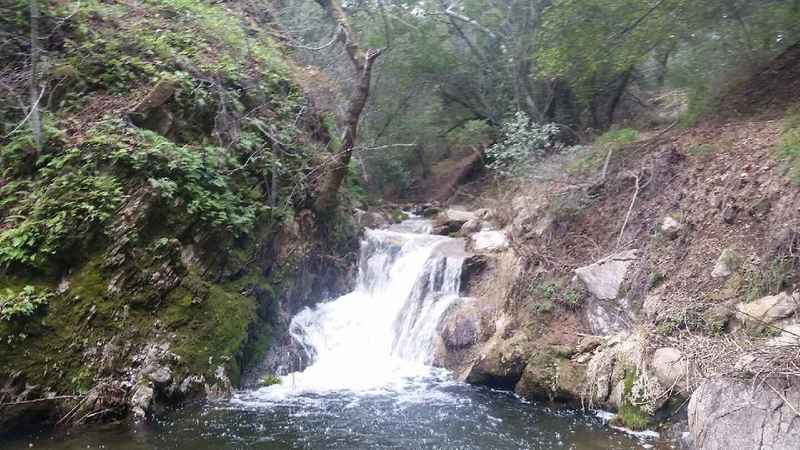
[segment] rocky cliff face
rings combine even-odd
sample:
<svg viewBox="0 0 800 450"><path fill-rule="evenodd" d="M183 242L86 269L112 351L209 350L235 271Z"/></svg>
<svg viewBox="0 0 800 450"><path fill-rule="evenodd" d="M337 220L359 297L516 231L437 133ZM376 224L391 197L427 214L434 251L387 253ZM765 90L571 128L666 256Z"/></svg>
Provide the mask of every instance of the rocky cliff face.
<svg viewBox="0 0 800 450"><path fill-rule="evenodd" d="M688 412L689 442L679 442L700 449L729 448L792 448L800 445L796 432L800 419L795 409L798 373L790 361L796 361L798 292L798 186L783 175L782 165L770 159L769 149L777 139L780 122L745 122L670 133L613 150L606 178L586 166L604 161L609 148L596 148L544 163L543 173L567 174L553 180L522 184L514 194L477 203L472 207L493 206L480 227L467 227L464 213L440 215L440 229L458 227L475 242L475 229L496 229L506 241L495 249L476 249L464 268L463 300L448 313L441 326L438 363L455 371L465 381L513 390L526 398L552 400L617 411L616 423L632 429L663 427ZM713 153L696 153L697 147L723 145L727 148Z"/></svg>

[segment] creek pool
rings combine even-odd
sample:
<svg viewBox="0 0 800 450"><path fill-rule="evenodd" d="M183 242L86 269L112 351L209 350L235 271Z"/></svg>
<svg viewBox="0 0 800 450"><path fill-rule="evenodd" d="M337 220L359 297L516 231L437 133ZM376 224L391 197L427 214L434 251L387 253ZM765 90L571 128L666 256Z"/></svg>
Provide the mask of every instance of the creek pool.
<svg viewBox="0 0 800 450"><path fill-rule="evenodd" d="M594 414L526 402L511 394L450 381L446 373L434 373L423 377L409 378L376 390L315 392L286 395L287 390L267 388L240 392L231 401L184 408L163 415L158 419L134 426L115 425L77 430L68 435L47 432L16 436L0 444L0 448L18 450L31 448L53 450L102 449L136 450L205 449L347 449L568 449L583 450L656 448L652 438L633 436L610 428Z"/></svg>

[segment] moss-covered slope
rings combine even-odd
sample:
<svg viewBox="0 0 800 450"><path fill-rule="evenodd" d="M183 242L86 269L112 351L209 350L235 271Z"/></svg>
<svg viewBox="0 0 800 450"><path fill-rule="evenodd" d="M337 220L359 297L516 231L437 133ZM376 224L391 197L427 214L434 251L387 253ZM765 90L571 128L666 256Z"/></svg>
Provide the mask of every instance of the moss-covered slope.
<svg viewBox="0 0 800 450"><path fill-rule="evenodd" d="M42 57L38 60L43 124L42 143L38 146L24 109L11 102L0 103L0 168L0 429L22 418L54 418L66 423L106 419L133 413L142 415L167 402L226 393L237 384L243 369L266 351L272 334L294 302L305 303L323 291L340 291L349 264L327 264L328 255L346 254L353 244L354 228L337 218L321 227L307 209L314 192L314 168L327 146L329 131L315 107L294 81L297 70L270 37L269 26L243 2L212 4L199 0L124 0L111 2L41 1ZM30 84L27 5L22 3L3 14L2 29L11 32L11 45L2 51L4 88L23 99Z"/></svg>

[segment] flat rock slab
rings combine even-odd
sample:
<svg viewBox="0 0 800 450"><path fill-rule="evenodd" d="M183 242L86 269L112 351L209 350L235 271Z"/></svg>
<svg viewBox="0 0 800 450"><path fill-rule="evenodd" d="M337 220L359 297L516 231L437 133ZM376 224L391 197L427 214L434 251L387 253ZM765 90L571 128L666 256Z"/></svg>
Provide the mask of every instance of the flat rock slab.
<svg viewBox="0 0 800 450"><path fill-rule="evenodd" d="M601 300L613 300L618 298L620 286L624 280L630 266L638 257L638 250L634 249L618 253L605 258L590 265L575 269L575 275L581 280L592 295Z"/></svg>
<svg viewBox="0 0 800 450"><path fill-rule="evenodd" d="M507 249L509 245L507 237L503 231L493 230L481 231L473 234L470 238L473 244L473 250L479 252L486 252L501 251Z"/></svg>

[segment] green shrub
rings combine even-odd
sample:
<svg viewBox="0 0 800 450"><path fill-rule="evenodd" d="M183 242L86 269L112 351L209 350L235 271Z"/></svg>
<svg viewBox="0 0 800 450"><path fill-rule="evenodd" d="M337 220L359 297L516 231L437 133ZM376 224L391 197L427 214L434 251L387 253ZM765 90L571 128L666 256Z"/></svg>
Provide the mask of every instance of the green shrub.
<svg viewBox="0 0 800 450"><path fill-rule="evenodd" d="M486 154L488 161L487 166L491 169L504 176L519 177L529 174L537 160L541 158L548 152L557 148L557 143L555 139L560 130L556 124L540 124L532 123L527 115L523 112L517 112L512 119L504 123L499 142L487 149Z"/></svg>
<svg viewBox="0 0 800 450"><path fill-rule="evenodd" d="M26 285L21 291L17 292L7 289L4 294L0 294L0 319L7 321L13 320L22 317L30 317L42 306L47 304L54 294L46 290L37 290L34 286Z"/></svg>

